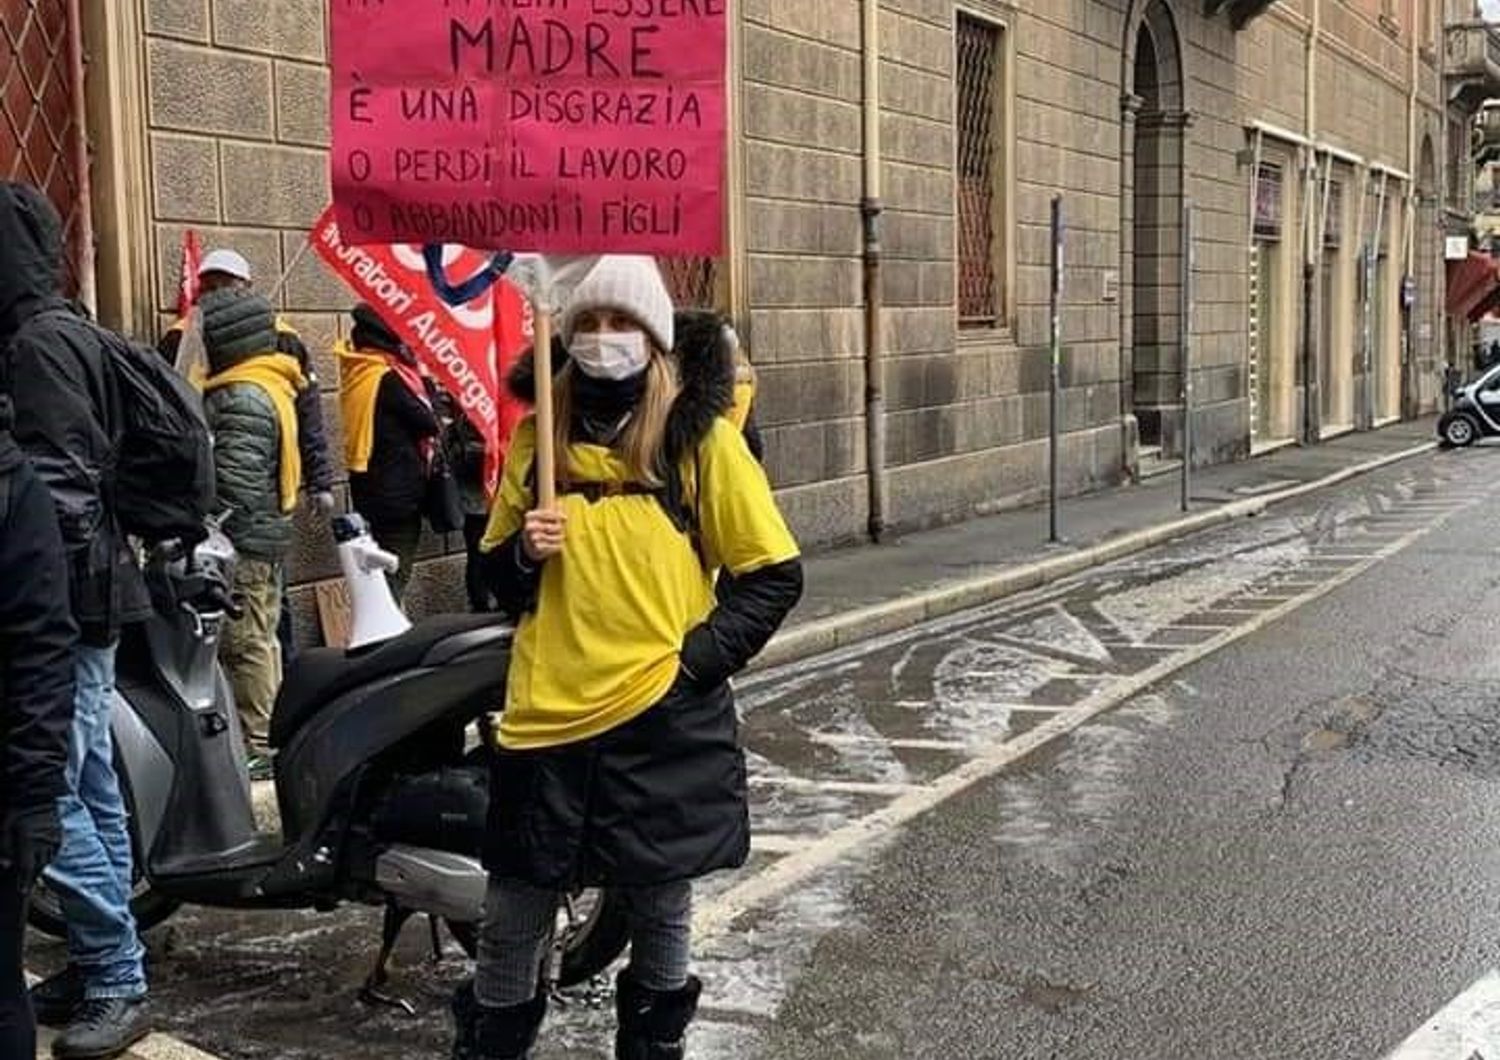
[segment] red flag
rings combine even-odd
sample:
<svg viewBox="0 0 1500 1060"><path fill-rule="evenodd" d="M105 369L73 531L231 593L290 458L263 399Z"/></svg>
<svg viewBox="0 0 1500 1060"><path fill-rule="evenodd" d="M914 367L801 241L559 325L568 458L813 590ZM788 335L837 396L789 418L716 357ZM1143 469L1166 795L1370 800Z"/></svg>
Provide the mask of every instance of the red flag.
<svg viewBox="0 0 1500 1060"><path fill-rule="evenodd" d="M191 311L197 300L200 288L199 273L202 257L202 251L196 231L188 228L184 234L182 243L180 273L177 307L178 318L186 317Z"/></svg>
<svg viewBox="0 0 1500 1060"><path fill-rule="evenodd" d="M330 206L316 223L310 236L315 250L360 299L372 306L456 401L486 444L486 490L492 494L498 482L502 448L519 413L504 391L504 374L519 353L509 329L509 321L522 321L512 304L524 301L511 285L498 283L464 306L450 306L437 295L428 279L421 246L406 244L346 245L342 239ZM445 252L447 264L458 275L472 275L489 261L489 253L450 245Z"/></svg>
<svg viewBox="0 0 1500 1060"><path fill-rule="evenodd" d="M498 417L498 447L487 455L495 467L494 480L498 479L510 438L516 426L530 410L529 406L511 394L506 382L514 366L524 352L531 348L533 340L533 307L520 288L503 278L494 288L495 335L499 390L497 395Z"/></svg>

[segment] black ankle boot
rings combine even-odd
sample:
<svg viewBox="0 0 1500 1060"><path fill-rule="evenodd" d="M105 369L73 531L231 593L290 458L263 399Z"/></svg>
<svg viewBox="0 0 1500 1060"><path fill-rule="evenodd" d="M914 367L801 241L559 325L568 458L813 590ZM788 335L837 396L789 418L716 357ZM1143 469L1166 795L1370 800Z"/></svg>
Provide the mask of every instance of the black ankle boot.
<svg viewBox="0 0 1500 1060"><path fill-rule="evenodd" d="M456 989L451 999L450 1006L455 1026L455 1037L450 1060L473 1060L475 1055L478 1012L479 1006L474 993L474 981L472 977L463 981Z"/></svg>
<svg viewBox="0 0 1500 1060"><path fill-rule="evenodd" d="M473 980L468 980L457 989L451 1003L456 1029L452 1058L456 1060L528 1060L546 1011L547 999L543 994L524 1004L502 1008L490 1008L480 1004L474 994Z"/></svg>
<svg viewBox="0 0 1500 1060"><path fill-rule="evenodd" d="M618 976L616 1002L618 1021L615 1060L683 1060L685 1053L685 1033L696 1012L702 989L701 981L692 976L683 988L670 992L651 991L635 983L627 970Z"/></svg>

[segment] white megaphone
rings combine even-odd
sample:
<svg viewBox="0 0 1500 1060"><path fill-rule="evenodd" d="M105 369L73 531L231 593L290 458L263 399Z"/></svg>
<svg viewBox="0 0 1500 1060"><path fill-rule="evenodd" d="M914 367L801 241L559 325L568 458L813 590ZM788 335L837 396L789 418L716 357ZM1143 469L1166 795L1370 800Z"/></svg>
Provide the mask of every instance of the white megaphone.
<svg viewBox="0 0 1500 1060"><path fill-rule="evenodd" d="M357 512L334 517L332 527L343 576L350 593L352 615L349 651L394 638L410 629L412 624L394 601L386 575L399 569L399 557L379 548L370 534L365 520Z"/></svg>

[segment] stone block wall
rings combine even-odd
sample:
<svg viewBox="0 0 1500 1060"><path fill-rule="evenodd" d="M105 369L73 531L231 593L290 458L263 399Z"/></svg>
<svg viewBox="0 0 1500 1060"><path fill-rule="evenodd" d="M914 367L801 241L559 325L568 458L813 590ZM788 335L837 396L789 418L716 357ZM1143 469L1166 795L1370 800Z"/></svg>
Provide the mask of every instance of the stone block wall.
<svg viewBox="0 0 1500 1060"><path fill-rule="evenodd" d="M325 150L330 142L325 0L121 0L143 5L151 225L156 264L156 305L163 327L172 320L183 232L195 228L206 249L227 245L243 253L253 265L258 289L269 294L286 278L273 300L301 335L316 361L335 464L343 467L333 343L346 332L351 294L305 246L305 235L331 198ZM313 642L320 635L312 585L338 576L332 540L322 523L300 510L298 539L288 565L298 637ZM463 608L461 541L426 539L408 597L416 610Z"/></svg>
<svg viewBox="0 0 1500 1060"><path fill-rule="evenodd" d="M1236 459L1248 452L1249 122L1260 121L1296 131L1306 125L1305 37L1312 0L1284 0L1242 33L1189 0L1167 0L1179 42L1185 128L1153 145L1147 164L1184 173L1162 198L1121 199L1137 164L1121 124L1127 32L1141 0L966 0L961 9L1003 27L1010 210L1003 232L1011 256L996 327L958 326L954 3L943 0L881 0L879 45L885 374L890 521L907 529L1043 496L1048 422L1048 216L1051 197L1063 195L1068 234L1063 319L1064 486L1071 494L1121 480L1132 455L1131 414L1145 402L1165 409L1162 436L1169 451L1181 427L1171 419L1179 376L1179 196L1197 206L1193 371L1199 463ZM759 411L772 478L798 534L811 546L861 538L867 522L861 198L864 191L860 0L738 0L742 244L734 248L744 303L736 307L761 378ZM329 198L325 0L120 0L141 9L148 161L155 306L165 324L174 296L182 231L196 227L209 245L233 245L252 261L264 290L288 273L276 301L316 354L325 389L337 380L328 350L343 329L350 295L303 246L306 231ZM1321 0L1324 39L1314 82L1317 136L1363 157L1407 169L1408 27L1380 21L1380 0ZM419 607L461 604L457 541L428 541L412 593ZM293 567L300 617L311 614L307 584L333 575L331 547L320 527L305 525ZM1431 58L1422 58L1418 140L1431 135L1441 160L1441 91ZM1136 299L1135 273L1150 261L1162 281ZM1426 345L1416 351L1419 373L1434 360Z"/></svg>

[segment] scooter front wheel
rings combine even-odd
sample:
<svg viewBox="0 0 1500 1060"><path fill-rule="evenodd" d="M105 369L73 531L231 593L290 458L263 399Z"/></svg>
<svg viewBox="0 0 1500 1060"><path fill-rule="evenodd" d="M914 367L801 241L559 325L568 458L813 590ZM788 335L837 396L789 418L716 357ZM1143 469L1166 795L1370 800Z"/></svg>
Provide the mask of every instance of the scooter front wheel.
<svg viewBox="0 0 1500 1060"><path fill-rule="evenodd" d="M558 986L569 987L586 982L607 971L626 949L629 939L629 922L624 901L618 894L607 889L587 889L571 895L566 907L559 915L557 933L563 944ZM469 957L477 957L479 924L472 922L447 921L450 932Z"/></svg>

